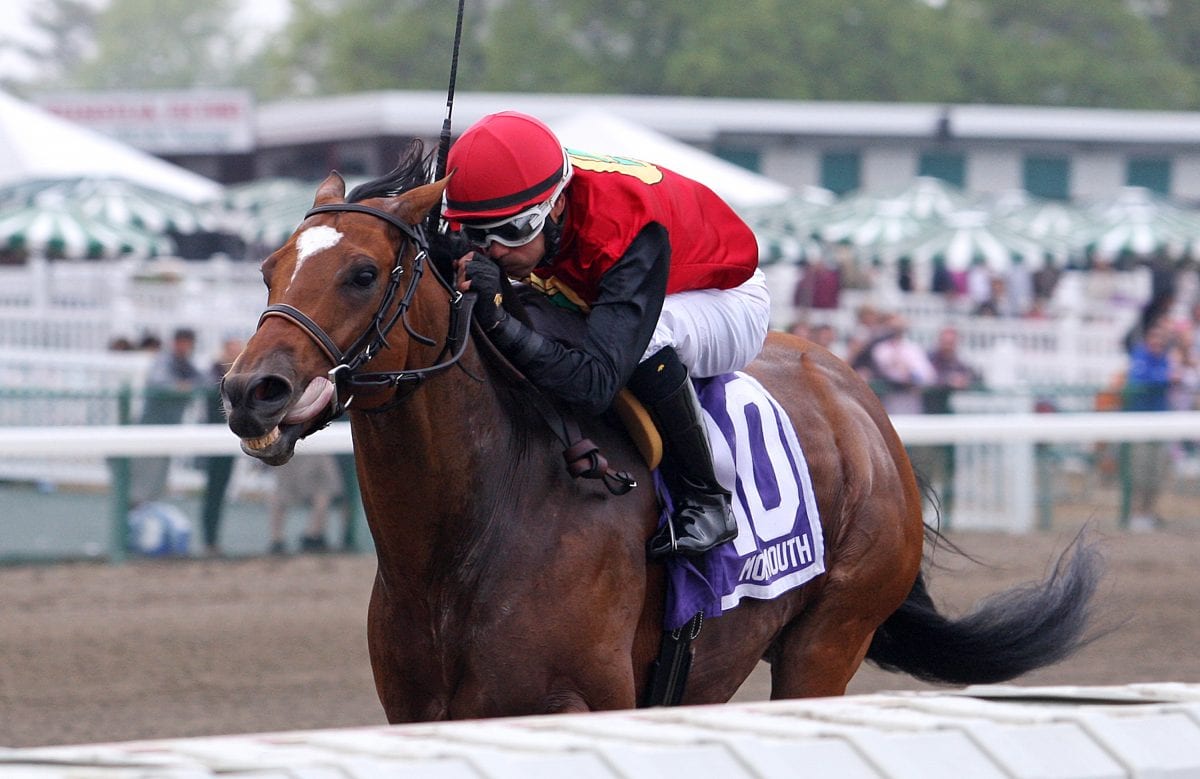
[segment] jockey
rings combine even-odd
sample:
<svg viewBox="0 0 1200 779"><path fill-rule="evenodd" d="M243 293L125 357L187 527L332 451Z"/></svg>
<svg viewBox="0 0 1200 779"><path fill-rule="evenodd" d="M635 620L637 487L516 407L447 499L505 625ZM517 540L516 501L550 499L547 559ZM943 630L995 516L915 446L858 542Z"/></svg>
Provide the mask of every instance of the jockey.
<svg viewBox="0 0 1200 779"><path fill-rule="evenodd" d="M769 298L753 233L725 202L705 186L669 170L632 159L566 151L548 126L531 116L509 111L486 116L464 132L449 151L443 215L478 249L456 261L460 290L479 293L473 315L492 341L538 387L589 414L604 413L624 385L646 406L662 434L664 446L662 473L673 502L672 529L665 526L648 542L650 556L699 554L737 536L728 491L718 482L695 390L688 376L709 377L741 369L759 354L768 328ZM501 308L500 273L530 284L587 314L586 338L576 349L537 334Z"/></svg>

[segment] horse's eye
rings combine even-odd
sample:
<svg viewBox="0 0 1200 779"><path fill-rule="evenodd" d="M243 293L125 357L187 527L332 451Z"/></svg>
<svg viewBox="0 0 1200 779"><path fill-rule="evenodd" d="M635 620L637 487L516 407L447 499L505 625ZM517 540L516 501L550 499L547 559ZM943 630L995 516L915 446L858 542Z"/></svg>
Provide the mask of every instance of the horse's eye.
<svg viewBox="0 0 1200 779"><path fill-rule="evenodd" d="M373 285L378 276L378 270L372 266L366 266L357 269L352 273L349 279L350 283L355 286L361 288L368 288Z"/></svg>

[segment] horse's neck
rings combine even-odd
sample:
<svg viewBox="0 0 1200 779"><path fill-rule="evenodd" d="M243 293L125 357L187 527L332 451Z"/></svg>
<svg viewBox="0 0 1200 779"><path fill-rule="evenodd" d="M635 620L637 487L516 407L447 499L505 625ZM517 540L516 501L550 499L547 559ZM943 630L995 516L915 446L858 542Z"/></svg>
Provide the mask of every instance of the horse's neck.
<svg viewBox="0 0 1200 779"><path fill-rule="evenodd" d="M360 412L353 419L355 446L360 463L363 499L382 566L397 563L396 576L429 582L470 569L502 542L504 525L514 520L521 489L539 489L532 479L548 470L542 463L550 456L543 431L530 429L525 413L506 406L506 398L472 344L459 364L429 379L395 408L376 414Z"/></svg>

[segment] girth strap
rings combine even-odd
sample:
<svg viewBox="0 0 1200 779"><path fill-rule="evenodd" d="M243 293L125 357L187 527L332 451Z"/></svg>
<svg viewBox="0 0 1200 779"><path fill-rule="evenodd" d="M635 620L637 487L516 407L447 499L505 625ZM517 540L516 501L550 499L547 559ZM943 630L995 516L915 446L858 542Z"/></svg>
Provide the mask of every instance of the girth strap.
<svg viewBox="0 0 1200 779"><path fill-rule="evenodd" d="M689 623L674 631L664 631L660 645L659 656L652 665L650 681L640 706L644 707L680 705L684 694L694 654L691 643L699 635L703 622L703 610L693 616Z"/></svg>

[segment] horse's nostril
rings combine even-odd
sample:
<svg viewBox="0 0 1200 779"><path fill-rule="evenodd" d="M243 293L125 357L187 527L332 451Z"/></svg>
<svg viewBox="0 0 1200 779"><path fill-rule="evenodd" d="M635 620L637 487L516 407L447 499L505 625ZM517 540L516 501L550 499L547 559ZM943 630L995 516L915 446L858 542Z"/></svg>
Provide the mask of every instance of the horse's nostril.
<svg viewBox="0 0 1200 779"><path fill-rule="evenodd" d="M268 376L256 383L252 389L252 397L255 402L264 403L276 402L282 398L290 397L291 391L290 383L278 377Z"/></svg>
<svg viewBox="0 0 1200 779"><path fill-rule="evenodd" d="M282 413L283 409L290 403L293 386L289 380L277 374L264 373L260 374L249 374L227 375L223 387L226 402L232 414L263 420L265 424L270 417Z"/></svg>

